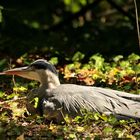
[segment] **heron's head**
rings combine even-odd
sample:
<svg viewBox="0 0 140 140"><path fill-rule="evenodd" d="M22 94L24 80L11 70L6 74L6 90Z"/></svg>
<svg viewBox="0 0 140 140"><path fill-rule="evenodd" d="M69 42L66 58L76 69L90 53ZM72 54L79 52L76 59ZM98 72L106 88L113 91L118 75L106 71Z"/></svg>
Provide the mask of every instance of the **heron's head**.
<svg viewBox="0 0 140 140"><path fill-rule="evenodd" d="M43 81L41 80L48 78L46 77L50 75L48 74L51 74L56 77L57 77L57 72L55 67L51 64L45 60L41 59L39 59L35 61L28 66L24 67L16 68L8 70L3 72L3 74L10 75L15 75L25 78L38 81L41 82Z"/></svg>

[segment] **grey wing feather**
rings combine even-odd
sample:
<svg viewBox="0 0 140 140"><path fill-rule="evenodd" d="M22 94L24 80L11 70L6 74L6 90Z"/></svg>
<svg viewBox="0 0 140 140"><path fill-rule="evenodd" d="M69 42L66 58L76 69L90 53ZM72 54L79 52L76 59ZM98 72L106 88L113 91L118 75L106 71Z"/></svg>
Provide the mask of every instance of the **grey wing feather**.
<svg viewBox="0 0 140 140"><path fill-rule="evenodd" d="M72 110L76 112L80 112L79 111L80 108L84 108L88 110L93 110L93 109L97 111L94 102L92 102L91 97L92 99L92 94L88 94L90 95L86 96L86 93L87 95L90 90L86 87L84 86L80 86L80 88L78 88L78 93L76 89L77 87L77 85L72 85L66 84L68 85L63 84L65 85L61 85L55 89L51 91L55 96L51 99L57 99L64 108L68 111L72 111Z"/></svg>
<svg viewBox="0 0 140 140"><path fill-rule="evenodd" d="M128 93L121 91L114 90L105 88L99 88L98 86L98 91L99 89L101 93L102 92L106 93L107 91L107 94L111 95L109 94L113 93L119 96L119 97L123 97L123 98L132 100L136 101L140 101L140 95L137 95ZM97 87L93 87L96 88L97 90Z"/></svg>
<svg viewBox="0 0 140 140"><path fill-rule="evenodd" d="M132 95L128 93L118 91L107 89L95 87L81 86L76 85L72 84L63 84L57 87L57 88L50 91L54 96L52 98L48 98L55 104L57 100L63 108L69 113L73 111L78 113L80 108L84 108L91 111L92 110L107 114L112 114L125 116L136 117L140 118L140 101L140 96L138 95Z"/></svg>

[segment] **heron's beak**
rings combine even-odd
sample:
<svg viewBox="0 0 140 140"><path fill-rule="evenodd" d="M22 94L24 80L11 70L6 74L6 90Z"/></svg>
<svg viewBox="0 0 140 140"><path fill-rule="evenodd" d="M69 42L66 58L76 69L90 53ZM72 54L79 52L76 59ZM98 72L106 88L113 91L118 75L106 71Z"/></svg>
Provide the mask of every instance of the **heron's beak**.
<svg viewBox="0 0 140 140"><path fill-rule="evenodd" d="M16 68L8 70L5 71L0 74L3 75L14 75L19 76L24 78L31 79L30 74L28 74L32 71L27 68L29 67L19 67L21 68Z"/></svg>
<svg viewBox="0 0 140 140"><path fill-rule="evenodd" d="M24 75L26 71L26 73L29 72L28 67L22 67L20 68L16 68L4 71L5 72L0 73L0 74L11 75L16 75L21 76L23 73Z"/></svg>
<svg viewBox="0 0 140 140"><path fill-rule="evenodd" d="M40 80L38 75L37 72L33 71L32 69L27 66L27 67L14 68L14 69L7 70L1 73L0 74L1 75L16 75L27 79L39 81Z"/></svg>

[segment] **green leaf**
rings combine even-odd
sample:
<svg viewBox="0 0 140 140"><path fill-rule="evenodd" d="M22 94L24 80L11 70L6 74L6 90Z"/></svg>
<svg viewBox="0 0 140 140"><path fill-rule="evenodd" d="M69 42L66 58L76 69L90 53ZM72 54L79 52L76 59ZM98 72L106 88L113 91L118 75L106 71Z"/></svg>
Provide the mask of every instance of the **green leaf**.
<svg viewBox="0 0 140 140"><path fill-rule="evenodd" d="M72 2L72 0L64 0L64 2L66 5L70 5Z"/></svg>
<svg viewBox="0 0 140 140"><path fill-rule="evenodd" d="M58 63L58 58L57 57L53 57L48 61L54 65L57 65Z"/></svg>
<svg viewBox="0 0 140 140"><path fill-rule="evenodd" d="M131 61L136 61L140 59L140 56L136 54L132 53L132 54L128 56L128 59Z"/></svg>
<svg viewBox="0 0 140 140"><path fill-rule="evenodd" d="M135 65L134 64L133 69L138 75L140 72L140 65L138 64L139 65Z"/></svg>
<svg viewBox="0 0 140 140"><path fill-rule="evenodd" d="M0 24L3 20L2 11L3 10L3 6L0 5Z"/></svg>
<svg viewBox="0 0 140 140"><path fill-rule="evenodd" d="M122 55L118 55L113 58L114 62L116 62L120 61L123 57Z"/></svg>
<svg viewBox="0 0 140 140"><path fill-rule="evenodd" d="M80 116L76 116L73 120L74 122L79 123L81 121L82 117Z"/></svg>
<svg viewBox="0 0 140 140"><path fill-rule="evenodd" d="M27 88L26 88L22 86L18 87L14 87L13 90L15 92L23 92L27 91Z"/></svg>
<svg viewBox="0 0 140 140"><path fill-rule="evenodd" d="M78 61L82 60L85 56L86 55L80 52L76 52L72 58L72 61Z"/></svg>
<svg viewBox="0 0 140 140"><path fill-rule="evenodd" d="M119 63L122 68L128 68L130 65L129 61L122 61Z"/></svg>
<svg viewBox="0 0 140 140"><path fill-rule="evenodd" d="M90 57L90 62L88 63L91 63L95 68L99 70L102 69L103 69L104 65L104 59L101 55L97 54L94 55Z"/></svg>
<svg viewBox="0 0 140 140"><path fill-rule="evenodd" d="M80 5L77 3L73 3L71 8L73 13L78 12L80 9Z"/></svg>
<svg viewBox="0 0 140 140"><path fill-rule="evenodd" d="M99 115L100 114L96 113L94 115L95 120L99 120Z"/></svg>
<svg viewBox="0 0 140 140"><path fill-rule="evenodd" d="M108 122L111 124L117 124L118 123L117 119L114 115L110 115L108 119Z"/></svg>
<svg viewBox="0 0 140 140"><path fill-rule="evenodd" d="M80 0L80 2L82 5L86 5L87 3L87 1L85 0Z"/></svg>
<svg viewBox="0 0 140 140"><path fill-rule="evenodd" d="M70 135L69 133L69 138L73 139L76 138L76 135L72 133Z"/></svg>
<svg viewBox="0 0 140 140"><path fill-rule="evenodd" d="M0 91L0 98L1 98L6 94L4 92Z"/></svg>
<svg viewBox="0 0 140 140"><path fill-rule="evenodd" d="M5 98L7 99L9 99L13 98L19 94L13 93L9 95Z"/></svg>
<svg viewBox="0 0 140 140"><path fill-rule="evenodd" d="M113 131L112 127L105 127L103 131L105 133L109 133Z"/></svg>
<svg viewBox="0 0 140 140"><path fill-rule="evenodd" d="M35 98L34 99L35 103L34 104L34 108L37 108L39 100L39 98L37 97Z"/></svg>

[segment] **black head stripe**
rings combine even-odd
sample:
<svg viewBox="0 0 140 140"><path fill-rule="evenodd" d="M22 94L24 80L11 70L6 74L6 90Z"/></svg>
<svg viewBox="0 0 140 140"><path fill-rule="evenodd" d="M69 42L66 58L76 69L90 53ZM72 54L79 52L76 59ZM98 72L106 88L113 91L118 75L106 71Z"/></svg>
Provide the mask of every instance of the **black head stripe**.
<svg viewBox="0 0 140 140"><path fill-rule="evenodd" d="M37 69L47 69L47 65L49 65L43 61L36 61L38 62L34 62L30 65L36 68Z"/></svg>
<svg viewBox="0 0 140 140"><path fill-rule="evenodd" d="M55 74L57 74L56 68L51 64L45 60L41 59L42 60L37 60L30 65L31 66L32 66L36 69L42 69L46 70L47 69L54 73Z"/></svg>

